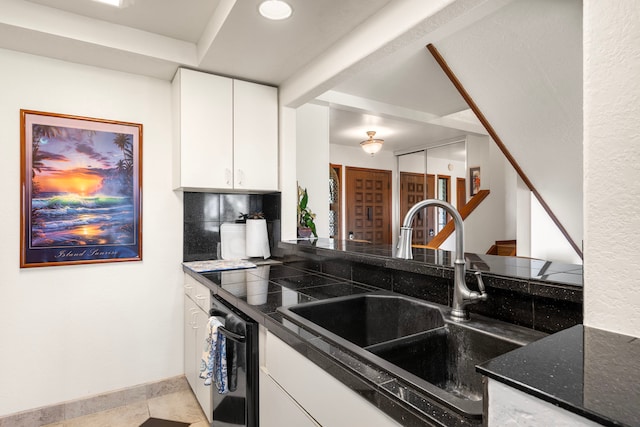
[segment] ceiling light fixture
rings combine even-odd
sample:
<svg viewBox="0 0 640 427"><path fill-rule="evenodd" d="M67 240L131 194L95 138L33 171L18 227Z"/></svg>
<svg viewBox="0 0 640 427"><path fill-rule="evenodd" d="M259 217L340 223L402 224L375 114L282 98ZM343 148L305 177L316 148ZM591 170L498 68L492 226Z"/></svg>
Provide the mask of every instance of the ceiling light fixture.
<svg viewBox="0 0 640 427"><path fill-rule="evenodd" d="M374 131L368 131L366 132L370 139L360 142L360 145L364 151L372 156L378 152L379 152L382 147L384 140L380 139L374 139L376 132Z"/></svg>
<svg viewBox="0 0 640 427"><path fill-rule="evenodd" d="M283 20L289 17L292 13L292 9L290 5L284 1L280 0L264 0L259 6L259 11L262 16L268 19L275 20Z"/></svg>

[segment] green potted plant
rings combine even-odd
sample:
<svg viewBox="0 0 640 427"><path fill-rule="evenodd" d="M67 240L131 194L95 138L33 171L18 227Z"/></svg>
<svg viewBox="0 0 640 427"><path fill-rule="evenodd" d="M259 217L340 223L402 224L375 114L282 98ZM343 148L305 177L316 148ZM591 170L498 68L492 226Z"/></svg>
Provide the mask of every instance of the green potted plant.
<svg viewBox="0 0 640 427"><path fill-rule="evenodd" d="M298 237L303 238L308 238L312 235L317 238L316 226L315 225L314 220L316 216L308 207L308 194L306 188L304 189L300 186L298 186L298 192L299 200L297 209L298 219Z"/></svg>

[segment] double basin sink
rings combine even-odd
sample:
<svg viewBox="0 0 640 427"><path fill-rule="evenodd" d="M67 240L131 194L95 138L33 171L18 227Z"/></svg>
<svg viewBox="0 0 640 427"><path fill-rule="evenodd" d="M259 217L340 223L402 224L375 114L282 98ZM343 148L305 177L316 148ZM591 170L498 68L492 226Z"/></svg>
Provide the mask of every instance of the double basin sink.
<svg viewBox="0 0 640 427"><path fill-rule="evenodd" d="M475 366L543 337L543 333L476 315L469 321L459 322L451 320L448 307L401 295L384 292L341 297L278 308L288 319L343 347L374 365L411 384L436 401L464 416L475 418L481 417L483 409L482 402L483 393L482 376L475 371Z"/></svg>

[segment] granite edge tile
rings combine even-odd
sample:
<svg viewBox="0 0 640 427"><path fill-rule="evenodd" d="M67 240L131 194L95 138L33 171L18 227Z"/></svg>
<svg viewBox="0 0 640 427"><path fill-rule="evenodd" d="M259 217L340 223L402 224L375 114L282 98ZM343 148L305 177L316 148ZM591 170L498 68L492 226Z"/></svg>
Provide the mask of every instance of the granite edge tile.
<svg viewBox="0 0 640 427"><path fill-rule="evenodd" d="M565 285L556 285L535 281L530 281L530 292L533 296L549 298L579 303L583 303L583 293L581 288L567 286Z"/></svg>
<svg viewBox="0 0 640 427"><path fill-rule="evenodd" d="M379 404L379 409L387 409L384 412L397 410L394 406L404 409L404 417L407 413L413 415L412 419L402 419L403 425L418 427L424 425L444 427L480 427L482 424L481 420L470 420L458 415L439 404L432 399L428 398L409 388L398 380L394 379L380 385ZM398 400L398 395L404 395L404 399Z"/></svg>

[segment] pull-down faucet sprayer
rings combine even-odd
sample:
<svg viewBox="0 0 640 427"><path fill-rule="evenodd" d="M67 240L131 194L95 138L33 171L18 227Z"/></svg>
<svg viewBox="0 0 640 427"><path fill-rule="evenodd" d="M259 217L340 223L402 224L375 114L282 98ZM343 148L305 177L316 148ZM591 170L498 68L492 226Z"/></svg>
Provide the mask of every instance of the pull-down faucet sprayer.
<svg viewBox="0 0 640 427"><path fill-rule="evenodd" d="M450 204L444 201L433 199L426 199L417 203L407 212L402 225L396 253L396 258L412 259L412 229L411 224L414 217L418 211L428 206L437 206L442 208L446 211L453 217L455 226L456 236L455 246L456 256L454 263L454 292L451 315L454 320L461 321L468 320L469 316L466 306L481 300L484 301L487 297L480 272L475 272L478 282L478 287L481 292L472 291L467 287L465 282L466 266L464 255L464 228L462 218L457 210Z"/></svg>

